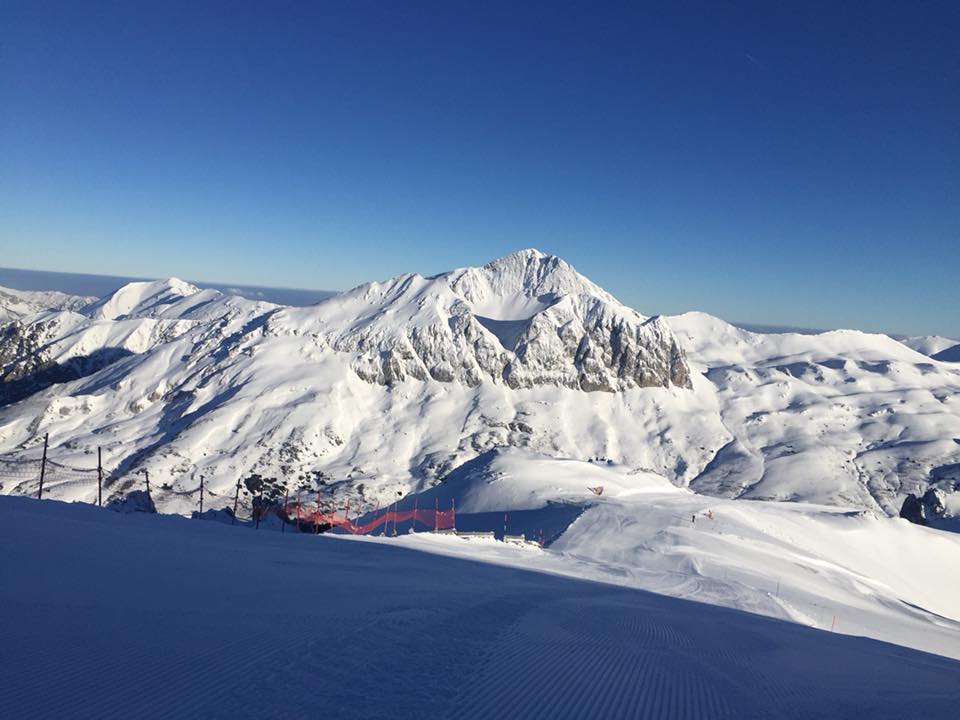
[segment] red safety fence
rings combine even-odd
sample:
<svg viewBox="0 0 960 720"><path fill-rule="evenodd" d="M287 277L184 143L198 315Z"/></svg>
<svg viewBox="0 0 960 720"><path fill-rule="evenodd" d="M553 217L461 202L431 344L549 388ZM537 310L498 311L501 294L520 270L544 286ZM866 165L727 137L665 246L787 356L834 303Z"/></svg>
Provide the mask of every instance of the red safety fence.
<svg viewBox="0 0 960 720"><path fill-rule="evenodd" d="M317 526L325 525L352 534L362 535L371 534L382 526L384 535L392 529L396 533L397 524L411 522L416 530L418 522L423 528L437 531L454 529L456 518L455 505L448 510L411 508L406 510L390 509L375 513L373 519L361 523L360 519L368 514L352 519L348 518L349 508L342 512L325 510L318 505L291 502L285 505L261 507L255 510L255 519L261 519L270 512L275 513L285 520L306 523Z"/></svg>

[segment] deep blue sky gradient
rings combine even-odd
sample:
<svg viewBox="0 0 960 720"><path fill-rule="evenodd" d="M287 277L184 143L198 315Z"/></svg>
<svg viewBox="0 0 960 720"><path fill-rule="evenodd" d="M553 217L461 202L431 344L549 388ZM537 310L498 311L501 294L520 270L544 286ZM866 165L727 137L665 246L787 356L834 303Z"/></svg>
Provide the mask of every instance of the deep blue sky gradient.
<svg viewBox="0 0 960 720"><path fill-rule="evenodd" d="M957 296L960 256L960 3L675 2L652 4L321 2L7 2L0 5L0 266L138 276L176 276L229 283L335 289L407 271L430 274L532 246L558 255L645 314L701 309L735 321L960 336Z"/></svg>

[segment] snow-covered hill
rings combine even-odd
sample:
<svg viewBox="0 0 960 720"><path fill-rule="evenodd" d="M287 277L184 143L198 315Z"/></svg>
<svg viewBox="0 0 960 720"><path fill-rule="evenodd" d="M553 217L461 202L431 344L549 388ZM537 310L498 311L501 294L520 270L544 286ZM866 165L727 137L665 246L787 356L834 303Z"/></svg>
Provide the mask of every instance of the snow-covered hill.
<svg viewBox="0 0 960 720"><path fill-rule="evenodd" d="M6 324L0 340L0 452L37 459L42 436L50 432L51 457L66 465L92 467L97 447L102 447L112 493L130 489L136 469L150 470L161 510L187 513L197 504L193 492L203 475L215 501L225 505L238 479L259 475L275 486L321 487L326 495L365 507L432 484L488 449L510 446L558 458L604 458L710 495L840 504L895 515L905 496L933 485L951 493L960 479L960 367L931 359L885 336L843 330L817 335L749 333L703 313L648 318L626 307L560 259L528 249L487 264L426 278L415 274L364 285L314 306L298 309L251 301L175 281L130 284L107 297L79 308L39 311ZM66 479L47 486L52 497L91 500L96 488ZM0 477L2 493L33 493L37 480Z"/></svg>

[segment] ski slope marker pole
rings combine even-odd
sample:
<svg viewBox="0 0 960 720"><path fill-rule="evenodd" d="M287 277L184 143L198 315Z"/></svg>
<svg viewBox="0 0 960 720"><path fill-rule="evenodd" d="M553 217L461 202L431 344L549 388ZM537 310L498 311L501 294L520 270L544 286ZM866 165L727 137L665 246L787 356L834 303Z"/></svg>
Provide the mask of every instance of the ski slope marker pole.
<svg viewBox="0 0 960 720"><path fill-rule="evenodd" d="M101 447L98 446L98 506L102 507L102 462Z"/></svg>

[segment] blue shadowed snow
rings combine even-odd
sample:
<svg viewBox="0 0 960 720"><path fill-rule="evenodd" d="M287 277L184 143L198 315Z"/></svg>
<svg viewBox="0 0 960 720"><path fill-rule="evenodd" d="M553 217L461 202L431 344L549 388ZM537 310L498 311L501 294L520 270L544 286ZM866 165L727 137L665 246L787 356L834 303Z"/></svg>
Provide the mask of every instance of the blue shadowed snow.
<svg viewBox="0 0 960 720"><path fill-rule="evenodd" d="M383 543L270 532L170 516L118 514L88 506L0 496L0 714L3 718L318 717L331 714L353 718L870 718L954 718L960 697L960 662L871 640L832 634L742 612L616 587L406 550Z"/></svg>

